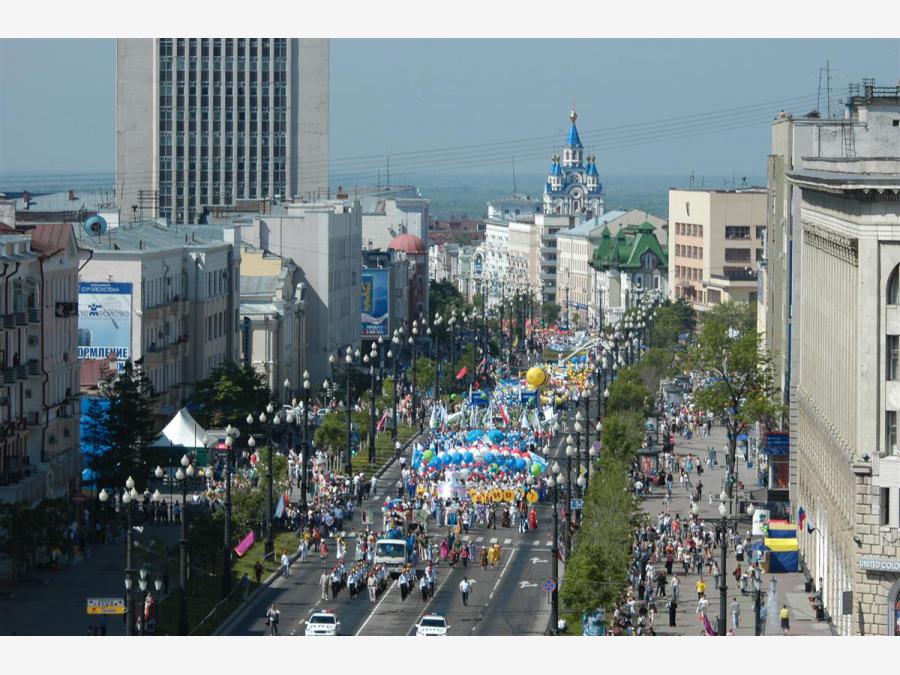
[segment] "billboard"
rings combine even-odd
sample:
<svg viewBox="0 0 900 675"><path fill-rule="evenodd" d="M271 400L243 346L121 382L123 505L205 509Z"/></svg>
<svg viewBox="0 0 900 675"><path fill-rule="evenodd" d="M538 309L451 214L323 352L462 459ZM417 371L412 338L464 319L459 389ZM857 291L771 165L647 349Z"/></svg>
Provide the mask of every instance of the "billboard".
<svg viewBox="0 0 900 675"><path fill-rule="evenodd" d="M105 359L111 350L117 355L119 372L123 370L125 361L131 358L132 283L98 282L79 282L78 319L78 340L77 355L78 359Z"/></svg>
<svg viewBox="0 0 900 675"><path fill-rule="evenodd" d="M363 269L361 277L361 289L362 293L361 310L362 327L361 332L362 336L387 337L389 333L388 319L389 307L389 271L385 269Z"/></svg>

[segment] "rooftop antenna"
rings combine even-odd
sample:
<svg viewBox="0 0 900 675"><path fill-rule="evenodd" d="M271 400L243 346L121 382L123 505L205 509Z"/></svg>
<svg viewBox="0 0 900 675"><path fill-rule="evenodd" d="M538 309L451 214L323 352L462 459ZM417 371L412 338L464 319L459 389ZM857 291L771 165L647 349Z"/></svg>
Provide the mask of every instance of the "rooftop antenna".
<svg viewBox="0 0 900 675"><path fill-rule="evenodd" d="M694 171L692 168L691 172L689 182L690 189L694 189L695 177Z"/></svg>
<svg viewBox="0 0 900 675"><path fill-rule="evenodd" d="M386 190L390 190L390 154L388 154L387 159L386 185Z"/></svg>
<svg viewBox="0 0 900 675"><path fill-rule="evenodd" d="M826 75L827 97L827 108L828 118L831 118L831 91L830 86L831 82L830 67L830 61L826 59Z"/></svg>
<svg viewBox="0 0 900 675"><path fill-rule="evenodd" d="M817 103L816 110L821 112L821 98L822 80L822 76L824 68L820 67L819 70L818 84L817 97Z"/></svg>
<svg viewBox="0 0 900 675"><path fill-rule="evenodd" d="M512 166L513 188L513 194L515 195L517 191L516 179L515 166L515 159L513 156L512 161Z"/></svg>

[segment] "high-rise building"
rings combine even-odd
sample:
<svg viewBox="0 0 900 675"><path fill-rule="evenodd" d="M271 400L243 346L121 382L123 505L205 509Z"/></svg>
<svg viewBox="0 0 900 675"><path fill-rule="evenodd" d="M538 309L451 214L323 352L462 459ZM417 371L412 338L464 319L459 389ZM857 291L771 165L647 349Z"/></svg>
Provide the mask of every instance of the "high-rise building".
<svg viewBox="0 0 900 675"><path fill-rule="evenodd" d="M116 187L117 199L124 221L161 217L177 223L196 223L206 206L229 208L244 200L253 202L297 197L312 200L328 196L329 41L280 38L131 38L117 40L117 100Z"/></svg>

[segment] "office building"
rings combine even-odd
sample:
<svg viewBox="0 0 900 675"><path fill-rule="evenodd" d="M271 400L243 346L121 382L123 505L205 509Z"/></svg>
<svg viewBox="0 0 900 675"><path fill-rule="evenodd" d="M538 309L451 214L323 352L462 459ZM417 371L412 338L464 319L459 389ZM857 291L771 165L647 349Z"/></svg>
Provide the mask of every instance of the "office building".
<svg viewBox="0 0 900 675"><path fill-rule="evenodd" d="M329 49L327 40L276 38L132 38L116 40L116 200L124 221L137 222L159 217L178 223L196 223L206 207L229 208L242 201L259 202L297 197L312 200L328 197Z"/></svg>
<svg viewBox="0 0 900 675"><path fill-rule="evenodd" d="M767 190L763 188L727 190L673 189L669 189L668 273L668 288L671 299L683 298L700 311L727 300L755 302L758 294L757 279L757 262L762 259L766 226Z"/></svg>

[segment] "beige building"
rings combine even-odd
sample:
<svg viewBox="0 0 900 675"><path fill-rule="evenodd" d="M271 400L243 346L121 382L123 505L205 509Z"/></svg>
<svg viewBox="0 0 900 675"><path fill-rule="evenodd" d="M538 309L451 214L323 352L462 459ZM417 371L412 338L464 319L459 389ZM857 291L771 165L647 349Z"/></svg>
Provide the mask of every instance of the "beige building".
<svg viewBox="0 0 900 675"><path fill-rule="evenodd" d="M0 496L0 502L24 502L33 505L46 498L66 498L79 485L81 468L79 441L79 364L75 357L77 337L78 253L70 223L24 223L15 230L0 225L0 259L5 273L0 278L0 363L3 369L0 384Z"/></svg>
<svg viewBox="0 0 900 675"><path fill-rule="evenodd" d="M791 496L793 509L803 508L816 531L799 535L802 556L812 577L821 584L826 611L840 634L900 635L900 445L897 420L900 413L900 131L900 87L877 88L866 82L862 88L851 87L843 132L817 126L818 139L804 156L796 157L787 175L793 197L793 296L791 406L797 410L791 433L797 468ZM867 133L881 137L880 143L855 143Z"/></svg>
<svg viewBox="0 0 900 675"><path fill-rule="evenodd" d="M669 190L669 230L668 234L669 294L672 299L684 298L700 311L727 300L755 302L757 298L757 261L762 259L766 225L767 191L761 188L730 190L673 189Z"/></svg>

